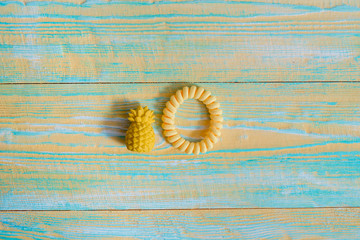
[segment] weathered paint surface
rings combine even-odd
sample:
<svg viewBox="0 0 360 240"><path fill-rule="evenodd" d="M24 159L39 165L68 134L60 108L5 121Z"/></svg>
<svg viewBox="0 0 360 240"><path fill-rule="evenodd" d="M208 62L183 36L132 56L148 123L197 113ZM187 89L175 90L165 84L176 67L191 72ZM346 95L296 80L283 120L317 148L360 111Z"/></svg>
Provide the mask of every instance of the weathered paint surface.
<svg viewBox="0 0 360 240"><path fill-rule="evenodd" d="M132 239L220 239L359 239L359 208L316 208L321 207L359 207L360 191L360 63L360 0L291 0L121 1L79 0L23 1L0 1L0 239L7 239L116 239L120 237ZM185 85L175 82L197 82L217 95L224 111L225 123L221 140L212 151L196 157L180 154L161 138L160 115L165 102L176 89ZM127 111L139 104L148 105L155 111L157 140L155 151L148 154L135 154L125 149L124 135L128 125L126 118ZM194 101L184 103L177 115L179 131L193 141L202 137L208 125L206 110ZM311 209L276 209L308 207ZM240 209L265 207L274 209ZM53 210L48 212L20 210ZM196 208L210 208L206 210L192 210ZM239 208L218 210L213 208ZM122 211L98 211L117 209Z"/></svg>
<svg viewBox="0 0 360 240"><path fill-rule="evenodd" d="M25 5L21 2L11 1L0 4L0 61L3 66L0 70L0 82L173 82L178 81L211 82L326 81L359 81L360 27L360 14L359 1L314 0L310 1L278 1L274 4L269 1L239 1L225 2L212 1L150 2L109 2L87 1L80 5L76 3L46 2L30 2Z"/></svg>
<svg viewBox="0 0 360 240"><path fill-rule="evenodd" d="M313 209L261 209L201 210L125 211L49 212L6 212L0 213L0 238L3 239L12 236L16 236L20 239L132 239L264 239L280 239L284 240L295 239L339 239L360 239L360 209Z"/></svg>
<svg viewBox="0 0 360 240"><path fill-rule="evenodd" d="M346 5L344 6L360 7L360 3L356 0L293 0L236 0L228 1L215 0L211 1L200 1L206 3L223 3L225 2L230 4L239 3L258 4L267 3L268 5L275 4L294 5L294 7L304 6L311 6L321 8L329 8L341 6ZM112 0L110 4L118 3L125 4L130 4L137 5L138 8L142 5L150 6L166 4L174 4L181 3L185 4L189 2L193 4L195 3L199 4L199 2L194 2L186 0L136 0L132 1L116 0ZM52 2L60 3L64 3L67 5L82 5L82 6L90 4L109 4L109 0L58 0ZM49 2L45 0L16 0L11 2L23 3L21 4L28 5L34 3ZM2 2L9 2L11 1L2 0Z"/></svg>
<svg viewBox="0 0 360 240"><path fill-rule="evenodd" d="M221 140L211 152L197 156L183 154L166 143L161 135L160 118L164 104L172 93L185 84L160 84L97 84L33 85L3 85L0 97L0 149L1 174L1 209L35 209L39 210L64 209L76 210L83 209L155 209L229 207L301 207L334 206L359 206L360 184L360 85L356 83L235 84L200 84L216 95L222 107L225 123ZM124 135L128 125L126 118L130 108L134 108L139 104L146 105L155 111L156 119L155 128L157 140L154 151L148 154L129 153L124 144ZM193 139L201 138L208 127L208 115L203 107L193 100L183 104L177 115L177 126L184 135Z"/></svg>

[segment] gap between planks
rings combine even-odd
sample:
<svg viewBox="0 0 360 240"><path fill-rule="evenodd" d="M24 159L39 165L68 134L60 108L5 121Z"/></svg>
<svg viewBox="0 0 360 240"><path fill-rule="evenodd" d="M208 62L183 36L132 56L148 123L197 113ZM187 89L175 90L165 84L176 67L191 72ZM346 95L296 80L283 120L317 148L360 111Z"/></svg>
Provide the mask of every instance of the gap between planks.
<svg viewBox="0 0 360 240"><path fill-rule="evenodd" d="M0 85L82 85L101 84L105 85L110 84L173 84L171 83L178 84L222 84L219 82L212 82L208 81L198 82L189 82L181 81L183 82L175 81L177 82L171 81L167 82L53 82L55 83L47 82L42 83L40 82L36 83L22 82L15 82L9 83L11 82L0 83ZM310 83L317 83L315 84L322 83L360 83L360 79L355 81L255 81L249 82L245 81L241 82L225 82L223 83L230 84L263 84L261 83L270 84L292 84L297 83L295 84Z"/></svg>
<svg viewBox="0 0 360 240"><path fill-rule="evenodd" d="M153 211L210 211L233 210L285 210L308 209L360 209L360 206L339 207L331 206L329 207L303 207L281 208L260 208L262 207L256 208L190 208L168 209L96 209L74 210L50 210L0 210L0 213L13 212L104 212L108 211L117 212L125 212L144 211L148 211L146 212Z"/></svg>

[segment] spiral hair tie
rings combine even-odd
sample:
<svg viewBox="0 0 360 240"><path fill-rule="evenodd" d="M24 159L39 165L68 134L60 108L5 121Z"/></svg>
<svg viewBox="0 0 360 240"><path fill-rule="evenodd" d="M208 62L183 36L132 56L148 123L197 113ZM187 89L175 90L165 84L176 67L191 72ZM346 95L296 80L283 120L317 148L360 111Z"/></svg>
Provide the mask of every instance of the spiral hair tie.
<svg viewBox="0 0 360 240"><path fill-rule="evenodd" d="M223 119L222 114L222 110L220 110L220 104L216 101L216 97L212 96L210 92L205 90L201 87L192 86L190 88L185 86L182 90L178 90L175 95L171 96L169 101L166 104L166 106L163 111L162 121L163 134L169 143L170 143L176 148L183 152L185 152L189 154L193 153L194 154L204 153L213 148L213 146L218 140L221 134L222 125ZM178 108L186 99L196 99L204 103L209 111L211 120L209 129L205 138L199 142L191 142L186 140L180 136L176 130L175 123L175 114Z"/></svg>

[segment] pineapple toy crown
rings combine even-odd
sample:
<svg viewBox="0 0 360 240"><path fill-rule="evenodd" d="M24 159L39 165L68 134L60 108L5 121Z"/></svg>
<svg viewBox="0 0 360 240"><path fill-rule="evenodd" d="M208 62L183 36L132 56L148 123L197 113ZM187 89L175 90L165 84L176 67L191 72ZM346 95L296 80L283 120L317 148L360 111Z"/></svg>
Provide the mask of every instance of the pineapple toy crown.
<svg viewBox="0 0 360 240"><path fill-rule="evenodd" d="M131 113L130 111L128 120L133 123L137 123L150 124L154 122L154 118L153 111L148 109L148 108L146 105L143 109L140 105L136 110L132 109L131 108Z"/></svg>

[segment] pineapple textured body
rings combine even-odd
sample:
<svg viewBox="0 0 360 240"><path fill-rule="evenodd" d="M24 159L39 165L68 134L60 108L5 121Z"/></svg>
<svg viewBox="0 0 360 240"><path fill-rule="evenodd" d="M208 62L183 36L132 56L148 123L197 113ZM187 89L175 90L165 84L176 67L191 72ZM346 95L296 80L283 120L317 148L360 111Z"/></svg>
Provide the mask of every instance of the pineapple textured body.
<svg viewBox="0 0 360 240"><path fill-rule="evenodd" d="M132 151L139 152L147 152L151 151L155 144L155 134L153 129L151 125L154 121L153 111L149 110L147 107L143 108L140 106L135 110L131 110L129 117L131 124L126 134L126 138L125 139L127 148Z"/></svg>
<svg viewBox="0 0 360 240"><path fill-rule="evenodd" d="M147 152L151 151L154 146L155 142L155 134L153 129L151 125L150 124L146 124L132 123L130 126L126 135L126 140L127 148L132 151L139 152Z"/></svg>

